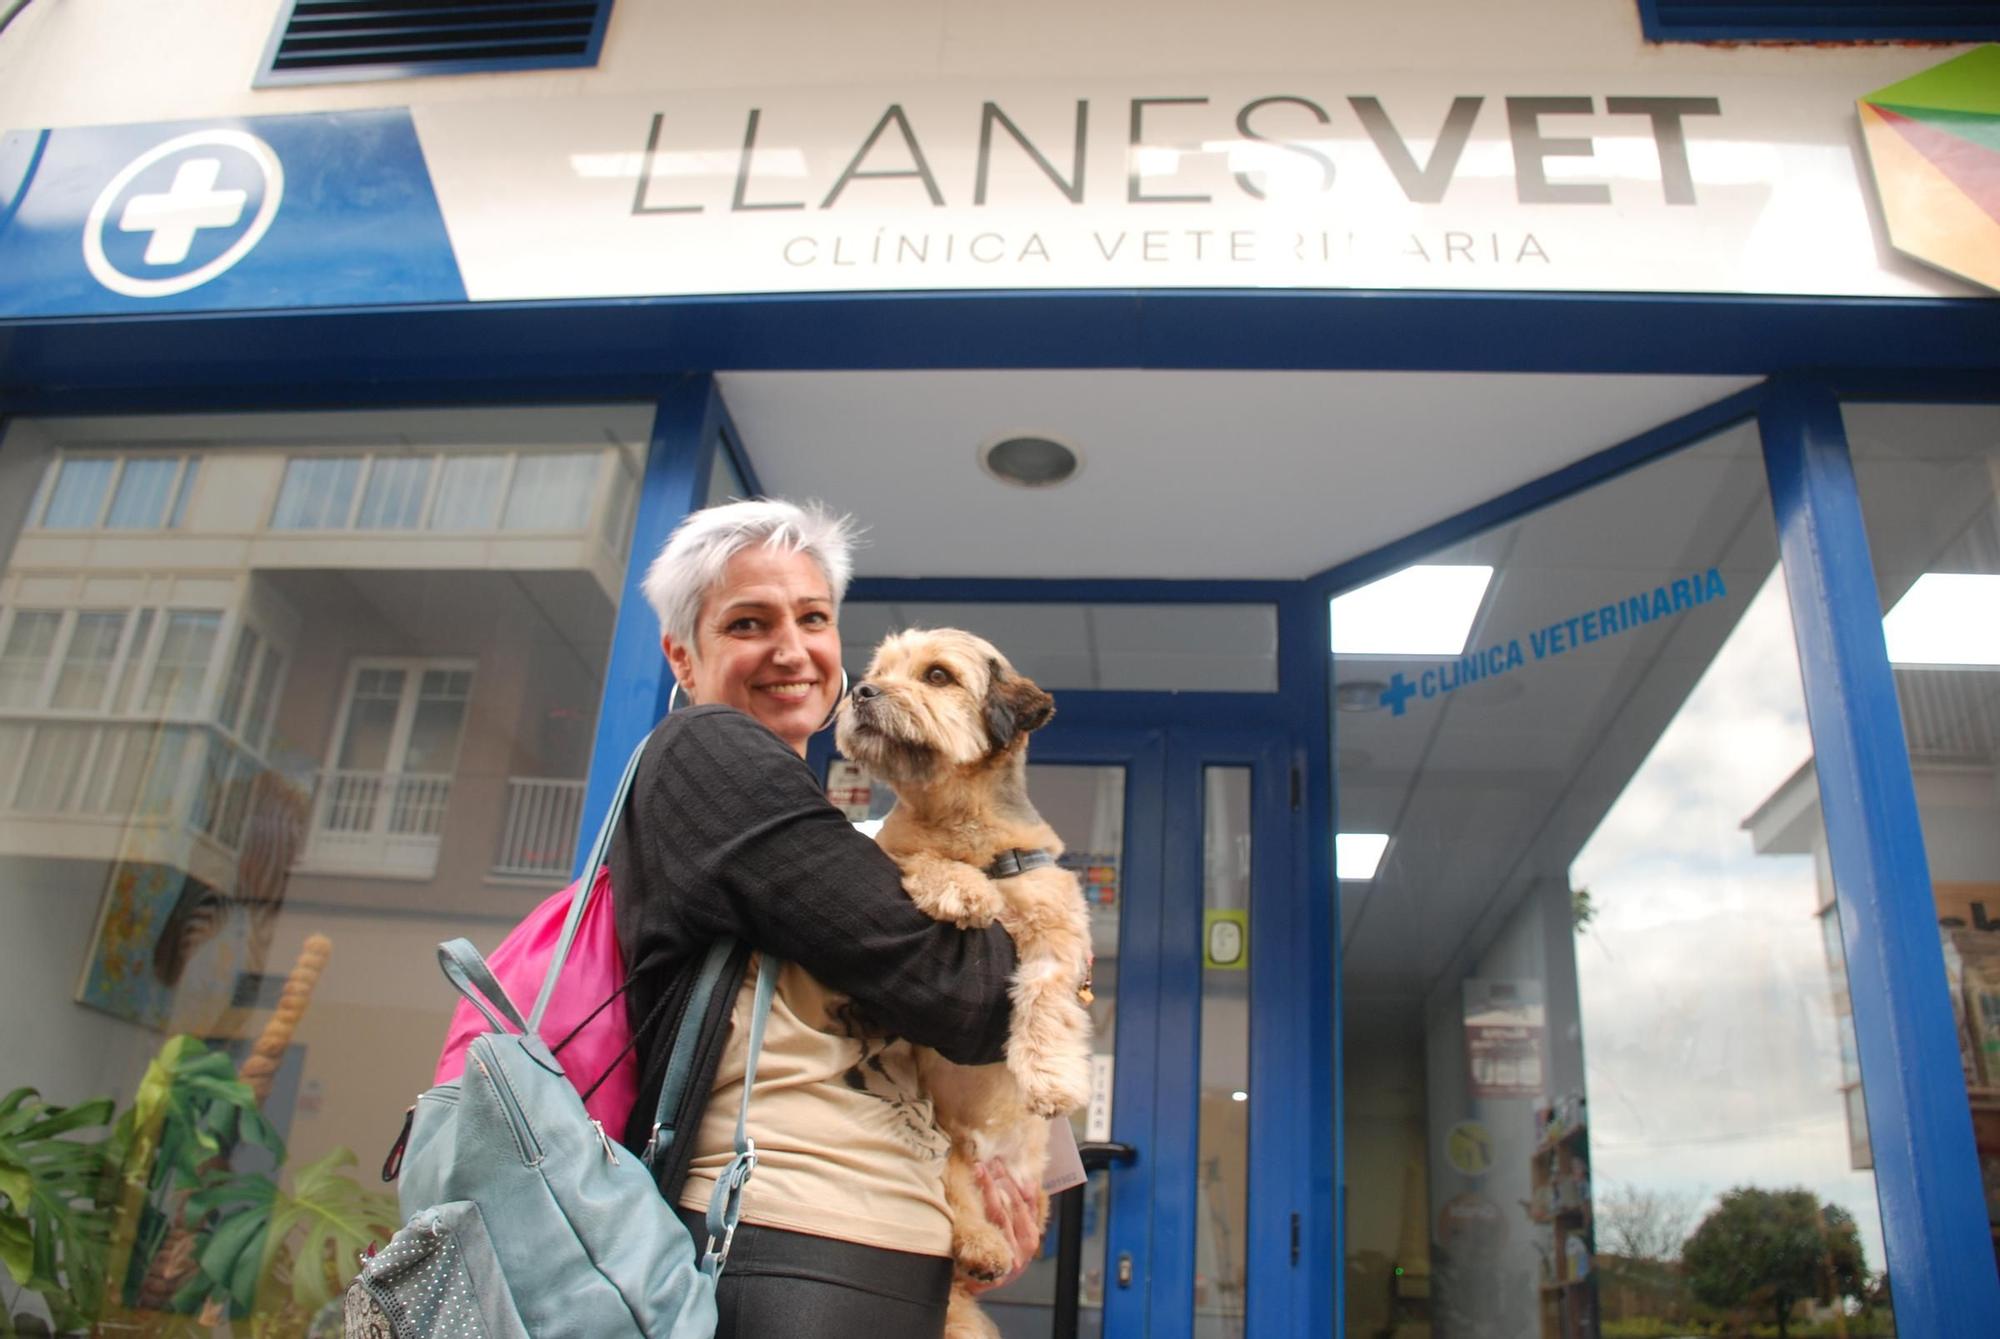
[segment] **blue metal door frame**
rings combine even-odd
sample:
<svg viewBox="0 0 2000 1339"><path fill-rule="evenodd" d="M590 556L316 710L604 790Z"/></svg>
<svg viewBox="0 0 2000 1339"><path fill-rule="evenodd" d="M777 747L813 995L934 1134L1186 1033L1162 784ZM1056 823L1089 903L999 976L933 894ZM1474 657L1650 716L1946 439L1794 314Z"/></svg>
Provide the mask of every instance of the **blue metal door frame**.
<svg viewBox="0 0 2000 1339"><path fill-rule="evenodd" d="M700 496L707 458L697 447L725 417L707 374L717 369L1094 367L1757 374L1780 378L1300 583L1267 583L1281 611L1281 691L1274 702L1211 702L1238 723L1272 714L1298 725L1306 821L1293 829L1305 899L1308 958L1296 1007L1310 1014L1310 1087L1332 1092L1294 1175L1307 1187L1306 1258L1338 1266L1339 1104L1332 866L1333 796L1326 599L1333 591L1398 566L1450 535L1494 524L1652 458L1734 419L1760 412L1830 831L1837 802L1847 817L1832 854L1845 933L1876 958L1882 989L1854 993L1879 1179L1897 1187L1883 1219L1899 1322L1911 1333L1969 1339L2000 1333L2000 1293L1965 1186L1976 1182L1959 1067L1936 1046L1942 967L1918 942L1915 889L1929 886L1893 701L1880 693L1888 673L1857 500L1834 406L1839 398L1990 402L2000 384L2000 301L1584 294L1033 292L744 297L0 322L0 429L10 415L145 413L653 398L660 403L588 792L601 809L615 762L662 705L663 669L650 614L630 598L657 537ZM1332 1279L1309 1291L1298 1333L1330 1333L1341 1327ZM1103 598L1189 599L1176 583L1130 582ZM1104 722L1137 724L1149 703L1106 704Z"/></svg>
<svg viewBox="0 0 2000 1339"><path fill-rule="evenodd" d="M1195 1261L1204 915L1205 773L1211 767L1249 767L1252 772L1252 848L1250 941L1248 1218L1246 1228L1247 1305L1244 1334L1308 1334L1315 1274L1303 1251L1310 1188L1301 1175L1313 1137L1316 1089L1331 1099L1331 1075L1301 1074L1300 1057L1307 1056L1313 1011L1303 987L1309 975L1306 907L1314 894L1296 875L1291 829L1301 816L1292 800L1294 740L1289 729L1194 725L1169 729L1165 833L1167 856L1160 967L1163 984L1157 1082L1159 1093L1156 1265L1162 1277L1153 1335L1176 1339L1191 1335Z"/></svg>

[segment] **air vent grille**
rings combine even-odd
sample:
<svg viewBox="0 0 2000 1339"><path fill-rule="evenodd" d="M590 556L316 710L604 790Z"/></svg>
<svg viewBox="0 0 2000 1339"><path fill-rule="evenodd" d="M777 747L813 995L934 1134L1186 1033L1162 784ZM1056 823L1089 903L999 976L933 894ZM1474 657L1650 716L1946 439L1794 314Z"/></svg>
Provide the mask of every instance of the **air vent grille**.
<svg viewBox="0 0 2000 1339"><path fill-rule="evenodd" d="M274 37L263 83L388 78L454 73L595 65L610 8L610 0L456 0L295 0Z"/></svg>
<svg viewBox="0 0 2000 1339"><path fill-rule="evenodd" d="M1755 0L1751 3L1733 3L1728 0L1639 0L1645 34L1654 41L1760 40L1793 42L1855 40L1982 40L2000 34L2000 0Z"/></svg>

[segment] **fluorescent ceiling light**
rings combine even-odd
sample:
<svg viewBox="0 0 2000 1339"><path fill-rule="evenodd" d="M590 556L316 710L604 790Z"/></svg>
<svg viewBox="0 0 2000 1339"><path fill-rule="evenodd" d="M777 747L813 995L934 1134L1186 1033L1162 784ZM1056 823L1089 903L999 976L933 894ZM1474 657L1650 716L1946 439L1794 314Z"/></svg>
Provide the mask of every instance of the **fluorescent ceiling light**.
<svg viewBox="0 0 2000 1339"><path fill-rule="evenodd" d="M1389 835L1378 833L1337 833L1335 839L1336 865L1336 879L1343 881L1366 881L1374 878L1389 841Z"/></svg>
<svg viewBox="0 0 2000 1339"><path fill-rule="evenodd" d="M1463 653L1494 568L1483 565L1415 565L1335 597L1331 603L1332 649L1336 655L1457 656Z"/></svg>
<svg viewBox="0 0 2000 1339"><path fill-rule="evenodd" d="M2000 666L2000 575L1928 573L1921 576L1882 620L1890 661L1903 664Z"/></svg>

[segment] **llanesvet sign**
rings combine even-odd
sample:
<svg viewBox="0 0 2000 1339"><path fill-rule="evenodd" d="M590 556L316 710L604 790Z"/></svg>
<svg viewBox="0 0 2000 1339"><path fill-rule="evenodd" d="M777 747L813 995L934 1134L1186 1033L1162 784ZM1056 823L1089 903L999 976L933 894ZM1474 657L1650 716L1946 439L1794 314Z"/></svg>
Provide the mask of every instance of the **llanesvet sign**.
<svg viewBox="0 0 2000 1339"><path fill-rule="evenodd" d="M1968 291L1880 246L1854 159L1853 89L1812 84L1714 82L1699 88L1598 88L1578 76L1510 77L1491 89L1404 76L1190 87L815 89L527 102L13 134L0 143L0 314L888 289L1239 287L1755 292L1896 295Z"/></svg>
<svg viewBox="0 0 2000 1339"><path fill-rule="evenodd" d="M788 267L897 267L957 261L962 237L950 231L935 236L919 222L923 208L980 211L1018 205L1068 206L1208 206L1217 203L1217 188L1192 189L1178 179L1197 177L1192 160L1221 159L1233 164L1220 193L1276 207L1266 212L1299 218L1304 197L1333 195L1341 174L1329 138L1334 116L1318 100L1294 94L1266 94L1230 110L1203 96L1134 97L1104 108L1127 128L1110 165L1099 162L1092 194L1090 99L1077 99L1072 122L1055 127L1056 141L1039 144L997 100L980 103L970 182L963 199L951 202L906 108L888 104L827 185L794 172L770 183L758 181L763 108L748 107L732 171L709 181L680 181L681 192L666 199L662 165L713 158L705 149L677 149L666 138L667 114L655 113L648 128L632 210L634 215L834 211L857 183L909 182L918 192L904 197L918 219L868 236L803 231L785 241L780 256ZM1411 139L1376 97L1356 95L1344 102L1406 202L1440 204L1458 178L1486 99L1475 95L1454 96L1440 126ZM1506 130L1516 200L1524 204L1606 204L1611 190L1602 182L1550 180L1551 160L1591 158L1593 141L1586 135L1550 133L1542 118L1590 118L1599 110L1593 97L1505 97ZM1115 263L1129 243L1142 263L1200 262L1255 263L1270 240L1260 228L1091 228L1089 240L1102 262ZM1713 97L1613 97L1602 102L1607 115L1644 118L1658 162L1658 197L1667 205L1696 205L1683 119L1721 114ZM1521 231L1502 256L1500 237L1446 228L1430 238L1447 263L1550 261L1531 231ZM1015 238L991 230L963 237L964 258L979 265L1055 260L1041 228ZM1358 233L1319 227L1291 237L1292 259L1329 261L1337 248L1352 258ZM996 154L1028 169L1006 180L1019 200L1005 199L996 187ZM1428 260L1425 236L1413 232L1406 241L1408 255ZM720 190L723 175L732 178L725 203Z"/></svg>

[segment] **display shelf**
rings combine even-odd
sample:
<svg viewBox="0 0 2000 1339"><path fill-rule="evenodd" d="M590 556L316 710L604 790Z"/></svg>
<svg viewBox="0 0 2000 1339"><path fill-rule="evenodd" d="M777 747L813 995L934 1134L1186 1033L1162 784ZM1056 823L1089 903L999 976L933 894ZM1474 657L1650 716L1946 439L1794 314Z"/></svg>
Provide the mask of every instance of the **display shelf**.
<svg viewBox="0 0 2000 1339"><path fill-rule="evenodd" d="M1967 1088L1971 1107L1975 1110L1986 1111L2000 1111L2000 1087L1982 1086L1974 1086Z"/></svg>

